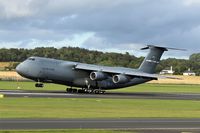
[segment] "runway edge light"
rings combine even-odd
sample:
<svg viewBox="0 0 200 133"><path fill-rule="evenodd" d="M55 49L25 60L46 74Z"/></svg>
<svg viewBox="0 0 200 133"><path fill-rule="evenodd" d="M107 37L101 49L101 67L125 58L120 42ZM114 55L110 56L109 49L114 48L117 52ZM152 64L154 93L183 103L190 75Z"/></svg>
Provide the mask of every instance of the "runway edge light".
<svg viewBox="0 0 200 133"><path fill-rule="evenodd" d="M4 98L4 95L2 94L0 94L0 98Z"/></svg>

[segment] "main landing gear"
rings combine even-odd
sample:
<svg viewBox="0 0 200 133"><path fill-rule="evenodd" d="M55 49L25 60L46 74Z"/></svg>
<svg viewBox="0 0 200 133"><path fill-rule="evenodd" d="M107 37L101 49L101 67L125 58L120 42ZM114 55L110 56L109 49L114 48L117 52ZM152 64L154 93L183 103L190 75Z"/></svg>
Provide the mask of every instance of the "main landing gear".
<svg viewBox="0 0 200 133"><path fill-rule="evenodd" d="M92 94L101 94L105 93L105 91L100 89L90 89L86 88L78 89L74 89L71 87L72 88L68 88L65 90L69 93L79 93Z"/></svg>
<svg viewBox="0 0 200 133"><path fill-rule="evenodd" d="M69 88L68 88L65 90L69 93L77 93L79 91L77 89Z"/></svg>

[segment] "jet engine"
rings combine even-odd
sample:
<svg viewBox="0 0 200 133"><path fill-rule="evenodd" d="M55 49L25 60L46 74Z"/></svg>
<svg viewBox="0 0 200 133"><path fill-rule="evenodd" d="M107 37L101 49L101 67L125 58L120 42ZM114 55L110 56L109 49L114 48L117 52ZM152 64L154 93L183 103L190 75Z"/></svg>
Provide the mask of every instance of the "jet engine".
<svg viewBox="0 0 200 133"><path fill-rule="evenodd" d="M102 80L107 79L108 76L106 76L108 75L102 72L91 72L90 75L90 79L93 80Z"/></svg>
<svg viewBox="0 0 200 133"><path fill-rule="evenodd" d="M114 75L112 79L114 83L115 83L118 84L116 83L120 84L129 82L129 77L121 74L119 75Z"/></svg>

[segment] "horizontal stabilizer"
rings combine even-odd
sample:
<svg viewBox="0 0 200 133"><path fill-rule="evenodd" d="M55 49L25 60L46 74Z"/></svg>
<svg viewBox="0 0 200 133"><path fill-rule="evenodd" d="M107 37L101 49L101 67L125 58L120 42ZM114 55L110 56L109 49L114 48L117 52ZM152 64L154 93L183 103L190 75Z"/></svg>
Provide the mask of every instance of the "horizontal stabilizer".
<svg viewBox="0 0 200 133"><path fill-rule="evenodd" d="M152 48L156 48L160 49L164 51L173 50L177 50L186 51L186 49L180 49L176 48L164 47L152 45L148 45L145 47L140 49L143 50L144 50Z"/></svg>

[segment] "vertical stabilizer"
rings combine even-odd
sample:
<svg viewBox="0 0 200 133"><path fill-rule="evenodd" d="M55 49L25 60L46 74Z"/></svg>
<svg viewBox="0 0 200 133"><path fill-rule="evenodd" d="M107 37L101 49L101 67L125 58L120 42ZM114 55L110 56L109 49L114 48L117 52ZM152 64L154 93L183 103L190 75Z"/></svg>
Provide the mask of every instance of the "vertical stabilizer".
<svg viewBox="0 0 200 133"><path fill-rule="evenodd" d="M168 49L177 50L183 50L185 49L180 49L172 48L162 47L151 45L147 45L147 47L141 49L141 50L150 49L149 53L148 54L143 61L139 68L139 70L147 73L155 73L156 67L159 64L160 60L161 57L164 51L168 51Z"/></svg>

